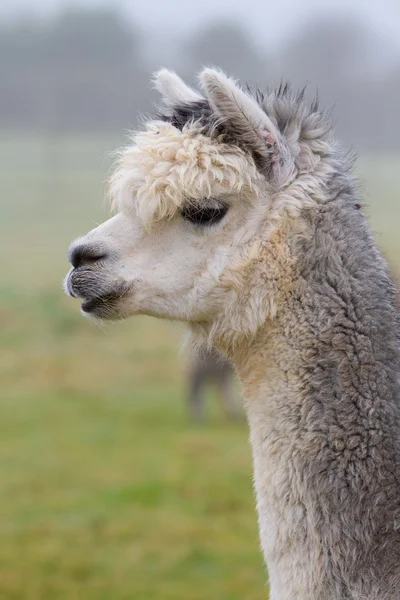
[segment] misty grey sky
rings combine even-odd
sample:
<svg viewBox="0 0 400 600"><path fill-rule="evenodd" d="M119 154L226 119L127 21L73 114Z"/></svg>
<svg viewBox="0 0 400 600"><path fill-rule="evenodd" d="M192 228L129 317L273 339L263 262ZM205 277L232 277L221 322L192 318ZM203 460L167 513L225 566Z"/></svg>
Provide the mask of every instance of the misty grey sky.
<svg viewBox="0 0 400 600"><path fill-rule="evenodd" d="M0 4L0 17L13 17L24 14L48 16L67 6L90 7L110 6L119 7L127 17L140 26L142 32L151 35L152 40L157 39L160 47L167 46L177 34L190 36L190 32L212 21L229 20L239 20L249 31L257 44L272 48L288 36L292 35L307 22L324 12L344 12L355 15L366 23L368 29L384 41L389 41L400 50L400 0L201 0L197 2L193 0L32 0L4 0Z"/></svg>

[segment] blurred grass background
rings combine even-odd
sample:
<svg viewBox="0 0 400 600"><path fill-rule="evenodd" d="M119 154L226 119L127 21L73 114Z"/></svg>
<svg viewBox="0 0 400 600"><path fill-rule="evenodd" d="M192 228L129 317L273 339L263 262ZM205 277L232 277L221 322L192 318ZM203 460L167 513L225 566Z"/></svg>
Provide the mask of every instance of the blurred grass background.
<svg viewBox="0 0 400 600"><path fill-rule="evenodd" d="M260 552L252 488L251 461L246 425L227 423L211 395L209 423L199 428L189 422L185 408L185 384L179 352L180 331L165 323L141 317L100 329L80 316L78 302L65 296L60 285L68 268L66 253L69 241L106 218L110 212L103 198L103 187L111 162L110 154L122 141L116 138L97 136L32 136L8 135L0 141L1 265L0 309L1 379L0 462L0 598L20 600L66 599L109 600L207 600L254 600L266 597L265 573ZM362 159L358 167L368 205L362 209L371 215L380 242L398 274L400 263L398 180L399 156Z"/></svg>

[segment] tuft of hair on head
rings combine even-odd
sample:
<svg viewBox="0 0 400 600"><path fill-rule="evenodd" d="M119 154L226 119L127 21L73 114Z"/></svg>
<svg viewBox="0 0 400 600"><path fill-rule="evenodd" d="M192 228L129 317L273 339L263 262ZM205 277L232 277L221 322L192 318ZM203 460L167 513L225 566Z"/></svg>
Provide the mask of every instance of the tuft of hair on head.
<svg viewBox="0 0 400 600"><path fill-rule="evenodd" d="M206 68L199 75L201 86L213 110L227 125L237 140L250 151L257 165L261 170L270 174L279 170L282 166L287 154L284 141L278 129L262 108L254 97L244 91L237 82L218 69L212 68Z"/></svg>
<svg viewBox="0 0 400 600"><path fill-rule="evenodd" d="M163 68L153 74L153 82L154 86L161 96L164 106L169 109L172 109L176 106L182 106L204 100L200 93L194 90L185 83L174 71Z"/></svg>

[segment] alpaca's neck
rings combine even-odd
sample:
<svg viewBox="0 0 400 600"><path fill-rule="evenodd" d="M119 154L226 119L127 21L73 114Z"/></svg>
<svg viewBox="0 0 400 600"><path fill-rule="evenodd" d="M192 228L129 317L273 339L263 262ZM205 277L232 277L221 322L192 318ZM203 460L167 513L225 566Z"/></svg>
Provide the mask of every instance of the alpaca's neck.
<svg viewBox="0 0 400 600"><path fill-rule="evenodd" d="M299 468L293 461L293 457L299 452L298 429L301 407L294 388L285 371L276 359L274 346L266 347L257 357L248 357L238 368L243 387L250 428L250 437L253 455L254 477L261 544L269 574L270 598L276 600L313 599L311 588L310 566L302 553L303 547L307 533L305 529L305 499L306 489L298 490L295 470Z"/></svg>
<svg viewBox="0 0 400 600"><path fill-rule="evenodd" d="M236 361L246 401L250 428L261 542L270 576L271 600L339 600L356 597L346 593L355 569L361 569L362 558L381 545L377 537L387 519L392 523L400 504L395 472L399 465L399 447L392 439L399 434L399 410L391 380L376 357L369 341L369 352L365 353L365 336L359 337L360 351L364 350L365 366L358 353L358 364L354 361L358 342L351 329L336 339L333 330L330 340L318 343L307 328L302 330L294 321L289 329L277 326ZM383 485L394 499L377 509ZM386 396L383 403L375 385L379 379ZM367 588L362 581L353 583L364 594ZM400 547L398 543L396 560L400 560ZM349 342L348 358L343 350ZM373 578L369 567L368 576L371 584ZM368 600L379 597L368 594ZM367 513L370 521L364 525Z"/></svg>

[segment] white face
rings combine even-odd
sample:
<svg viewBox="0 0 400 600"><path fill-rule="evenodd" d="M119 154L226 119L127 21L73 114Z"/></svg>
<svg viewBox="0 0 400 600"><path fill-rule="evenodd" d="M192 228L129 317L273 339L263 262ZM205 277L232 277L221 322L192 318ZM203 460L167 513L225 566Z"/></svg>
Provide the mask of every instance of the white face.
<svg viewBox="0 0 400 600"><path fill-rule="evenodd" d="M166 121L151 121L145 130L134 137L132 145L122 151L117 169L110 182L110 193L116 216L73 243L70 249L72 268L65 281L66 292L82 299L82 312L100 319L118 319L140 314L185 321L202 337L205 333L214 343L223 338L230 346L233 339L251 335L276 309L276 295L270 291L277 286L277 272L272 266L276 252L265 241L271 233L272 215L280 207L273 204L274 193L292 179L295 171L291 152L276 126L254 99L218 70L205 69L200 77L205 97L188 87L173 73L161 70L154 79L166 107ZM186 125L177 121L174 115L180 110L194 119L186 118ZM267 286L269 269L273 274Z"/></svg>
<svg viewBox="0 0 400 600"><path fill-rule="evenodd" d="M233 283L236 262L240 262L251 232L254 237L254 226L249 227L249 221L256 218L262 181L251 159L244 151L212 141L192 128L182 132L165 123L153 123L147 132L139 134L132 145L122 153L119 167L111 181L112 201L118 212L115 216L73 243L70 250L70 259L73 266L66 279L66 290L72 295L83 299L82 312L101 319L118 319L141 314L196 323L211 323L233 300L238 288Z"/></svg>
<svg viewBox="0 0 400 600"><path fill-rule="evenodd" d="M229 299L229 290L224 290L219 282L236 249L232 245L238 224L245 216L239 206L231 205L219 223L212 225L199 225L191 222L179 213L170 220L155 224L151 231L147 233L138 218L121 212L88 234L85 238L76 241L71 250L72 255L83 246L82 262L67 275L66 288L70 293L83 299L82 309L86 314L105 319L123 318L136 314L144 314L180 320L202 322L211 320ZM226 210L225 205L221 209L221 215Z"/></svg>

